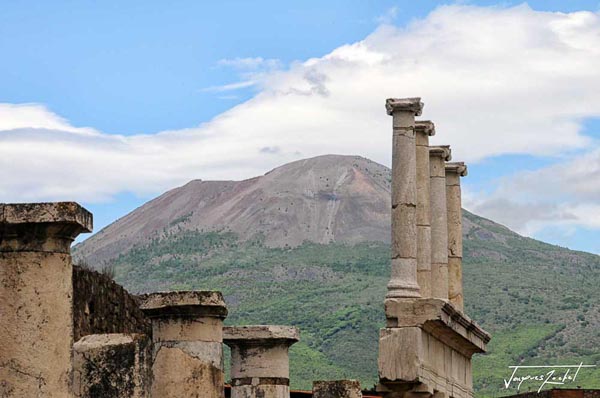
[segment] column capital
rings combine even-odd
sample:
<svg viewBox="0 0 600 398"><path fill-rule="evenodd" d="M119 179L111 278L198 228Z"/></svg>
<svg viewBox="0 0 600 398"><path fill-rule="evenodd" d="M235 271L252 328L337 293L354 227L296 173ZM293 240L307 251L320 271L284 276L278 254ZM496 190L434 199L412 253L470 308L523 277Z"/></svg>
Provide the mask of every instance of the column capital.
<svg viewBox="0 0 600 398"><path fill-rule="evenodd" d="M451 150L449 145L442 145L440 146L430 146L429 151L430 157L440 157L444 160L446 161L450 161L451 159Z"/></svg>
<svg viewBox="0 0 600 398"><path fill-rule="evenodd" d="M93 217L91 213L75 202L53 202L51 203L28 203L0 204L0 252L23 251L53 252L60 253L69 253L72 241L82 232L91 232L93 225Z"/></svg>
<svg viewBox="0 0 600 398"><path fill-rule="evenodd" d="M416 116L420 116L424 105L421 101L421 97L415 97L413 98L388 98L385 105L386 109L388 115L393 115L394 112L412 112Z"/></svg>
<svg viewBox="0 0 600 398"><path fill-rule="evenodd" d="M174 292L158 292L137 296L141 303L140 308L148 318L169 318L171 319L205 317L211 317L225 319L228 313L222 294L217 291L178 291Z"/></svg>
<svg viewBox="0 0 600 398"><path fill-rule="evenodd" d="M462 177L463 177L467 176L468 172L466 164L463 162L449 162L451 163L446 163L445 167L446 173L455 173Z"/></svg>
<svg viewBox="0 0 600 398"><path fill-rule="evenodd" d="M247 326L232 326L223 328L223 342L228 345L259 345L273 343L291 345L299 341L300 336L298 327L273 325L251 325Z"/></svg>
<svg viewBox="0 0 600 398"><path fill-rule="evenodd" d="M424 121L416 121L415 124L415 132L425 134L429 136L434 136L435 134L435 125L432 121L426 120L422 120Z"/></svg>

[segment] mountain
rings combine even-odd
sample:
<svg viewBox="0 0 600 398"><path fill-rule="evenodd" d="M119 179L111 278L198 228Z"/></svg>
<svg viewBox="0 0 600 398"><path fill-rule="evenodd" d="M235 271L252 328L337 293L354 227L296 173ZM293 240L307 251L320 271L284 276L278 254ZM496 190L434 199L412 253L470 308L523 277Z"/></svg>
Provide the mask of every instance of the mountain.
<svg viewBox="0 0 600 398"><path fill-rule="evenodd" d="M390 169L362 157L327 155L286 164L260 177L242 181L194 181L165 193L112 224L74 248L74 257L97 267L115 266L117 281L133 292L174 289L218 289L224 292L230 311L229 324L275 323L298 325L302 331L302 341L291 348L292 382L295 387L308 388L311 380L329 378L359 378L367 388L376 381L378 329L385 323L382 303L389 274ZM521 364L600 364L600 305L598 293L600 282L600 257L551 245L521 236L498 224L465 211L463 216L465 305L467 313L493 334L489 355L475 357L475 386L479 396L511 395L515 390L503 390L503 379L511 376L507 366ZM600 370L587 370L578 375L577 384L587 388L600 387Z"/></svg>

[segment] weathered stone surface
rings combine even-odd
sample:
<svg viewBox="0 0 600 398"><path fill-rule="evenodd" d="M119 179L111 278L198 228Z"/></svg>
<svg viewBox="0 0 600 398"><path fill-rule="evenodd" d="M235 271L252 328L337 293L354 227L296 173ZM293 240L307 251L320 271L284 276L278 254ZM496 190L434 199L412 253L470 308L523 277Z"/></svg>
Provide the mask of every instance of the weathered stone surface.
<svg viewBox="0 0 600 398"><path fill-rule="evenodd" d="M227 309L221 292L215 291L177 291L175 292L157 292L138 296L140 303L140 307L148 317L188 317L205 316L225 318L227 315Z"/></svg>
<svg viewBox="0 0 600 398"><path fill-rule="evenodd" d="M471 369L470 357L453 348L426 329L421 327L383 328L380 333L380 358L379 367L381 386L377 389L385 391L397 391L403 397L428 396L432 393L438 392L451 397L466 398L473 397L472 383L470 379Z"/></svg>
<svg viewBox="0 0 600 398"><path fill-rule="evenodd" d="M415 126L416 136L416 175L417 197L416 215L417 231L417 280L422 297L432 297L431 288L432 284L431 279L431 230L430 193L429 136L435 135L435 127L433 123L429 121L417 121Z"/></svg>
<svg viewBox="0 0 600 398"><path fill-rule="evenodd" d="M407 382L417 382L418 380L423 353L421 342L421 329L418 327L406 327L398 328L385 328L380 330L378 364L379 374L379 378L383 383L400 381Z"/></svg>
<svg viewBox="0 0 600 398"><path fill-rule="evenodd" d="M7 397L70 397L72 375L71 358L73 341L72 296L72 268L69 243L81 232L92 230L92 215L75 203L0 204L0 316L0 396Z"/></svg>
<svg viewBox="0 0 600 398"><path fill-rule="evenodd" d="M183 291L185 292L162 292L139 296L141 310L152 319L153 347L153 375L152 396L164 398L187 397L223 397L224 393L223 350L222 351L223 321L227 313L221 292Z"/></svg>
<svg viewBox="0 0 600 398"><path fill-rule="evenodd" d="M416 219L417 215L416 156L415 129L415 115L420 115L423 105L418 98L408 98L404 99L387 99L386 104L387 113L393 116L392 181L392 226L391 247L392 259L411 259L415 261L397 261L392 263L392 277L387 286L388 292L387 297L420 297L419 287L417 281L416 261L417 257L417 226ZM400 265L415 269L393 269ZM404 279L398 279L401 275Z"/></svg>
<svg viewBox="0 0 600 398"><path fill-rule="evenodd" d="M432 297L444 299L448 299L448 271L447 267L448 261L448 231L445 168L445 160L450 158L450 151L448 146L440 146L438 147L430 147L430 195L431 217L431 268L432 288L431 286Z"/></svg>
<svg viewBox="0 0 600 398"><path fill-rule="evenodd" d="M273 398L289 398L289 347L299 340L299 331L296 327L269 325L257 325L254 326L224 327L224 343L231 347L231 363L232 397Z"/></svg>
<svg viewBox="0 0 600 398"><path fill-rule="evenodd" d="M152 397L177 398L183 397L198 398L222 398L224 394L224 374L222 368L214 365L213 361L209 362L195 357L180 347L170 347L161 343L155 350L153 366L154 381L152 387Z"/></svg>
<svg viewBox="0 0 600 398"><path fill-rule="evenodd" d="M460 176L467 176L467 168L464 163L460 162L446 163L446 188L448 235L448 272L449 278L448 293L449 299L461 312L464 306L463 301L462 268L463 245L462 238L462 221Z"/></svg>
<svg viewBox="0 0 600 398"><path fill-rule="evenodd" d="M385 104L388 115L392 115L398 112L403 112L412 114L414 116L420 116L422 112L424 105L421 101L421 97L414 97L412 98L391 98L387 99Z"/></svg>
<svg viewBox="0 0 600 398"><path fill-rule="evenodd" d="M362 398L362 394L360 384L360 382L355 380L337 380L333 381L313 381L313 398Z"/></svg>
<svg viewBox="0 0 600 398"><path fill-rule="evenodd" d="M39 223L60 224L75 224L79 226L82 232L91 232L93 227L93 217L91 213L75 202L53 202L49 203L26 203L8 204L0 203L0 224L35 224Z"/></svg>
<svg viewBox="0 0 600 398"><path fill-rule="evenodd" d="M491 336L486 332L475 322L459 311L451 304L444 300L433 298L429 299L394 299L386 300L385 307L388 328L421 327L456 350L469 357L475 352L485 352L485 347Z"/></svg>
<svg viewBox="0 0 600 398"><path fill-rule="evenodd" d="M119 333L137 333L151 335L151 324L140 309L135 299L127 291L108 276L98 272L74 266L73 271L73 306L74 340L78 341L83 336L94 334Z"/></svg>
<svg viewBox="0 0 600 398"><path fill-rule="evenodd" d="M70 392L71 370L71 350L73 342L72 311L71 259L68 254L40 252L0 252L0 397L68 397Z"/></svg>
<svg viewBox="0 0 600 398"><path fill-rule="evenodd" d="M73 392L75 397L86 398L100 397L105 398L118 398L122 397L139 398L149 397L152 378L151 369L151 342L148 336L137 334L97 334L86 336L74 344L73 351L74 355L73 360L74 365Z"/></svg>
<svg viewBox="0 0 600 398"><path fill-rule="evenodd" d="M231 394L231 398L265 398L269 397L286 398L290 396L290 389L288 385L268 384L259 384L265 380L262 380L256 378L249 381L249 384L242 385L234 384L232 385Z"/></svg>
<svg viewBox="0 0 600 398"><path fill-rule="evenodd" d="M82 232L91 232L92 226L92 215L86 210L74 202L60 202L52 203L0 204L0 252L32 251L58 253L70 253L70 246L73 240Z"/></svg>

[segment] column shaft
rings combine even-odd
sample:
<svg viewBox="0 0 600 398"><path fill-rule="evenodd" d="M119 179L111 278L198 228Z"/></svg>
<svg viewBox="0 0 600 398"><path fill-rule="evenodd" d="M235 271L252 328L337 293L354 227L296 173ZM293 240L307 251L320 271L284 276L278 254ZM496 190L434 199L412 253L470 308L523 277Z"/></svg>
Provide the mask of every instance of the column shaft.
<svg viewBox="0 0 600 398"><path fill-rule="evenodd" d="M188 291L184 292L154 293L140 297L142 303L141 308L152 321L154 351L152 370L153 375L152 396L164 398L194 397L211 398L223 398L224 392L223 347L223 319L228 315L221 292Z"/></svg>
<svg viewBox="0 0 600 398"><path fill-rule="evenodd" d="M254 326L224 327L224 341L231 349L231 398L289 398L290 394L289 387L289 347L299 340L299 333L297 328L287 326L260 325Z"/></svg>
<svg viewBox="0 0 600 398"><path fill-rule="evenodd" d="M431 214L431 255L432 297L448 300L448 234L446 192L445 171L445 161L450 159L449 147L430 147L430 192Z"/></svg>
<svg viewBox="0 0 600 398"><path fill-rule="evenodd" d="M70 252L70 243L81 232L92 230L92 215L75 203L63 202L59 203L20 204L0 204L0 397L71 397L73 329L72 312L72 266Z"/></svg>
<svg viewBox="0 0 600 398"><path fill-rule="evenodd" d="M416 135L416 164L417 206L417 279L422 297L431 297L431 225L430 202L430 176L429 153L429 136L433 136L435 132L434 124L429 121L417 121L415 129Z"/></svg>
<svg viewBox="0 0 600 398"><path fill-rule="evenodd" d="M463 312L464 306L462 274L462 259L463 253L462 230L462 213L460 177L467 175L467 169L464 163L457 163L448 163L446 166L446 187L447 207L448 229L448 271L449 279L448 294L450 302L459 310Z"/></svg>
<svg viewBox="0 0 600 398"><path fill-rule="evenodd" d="M388 99L386 103L387 113L393 116L392 188L392 223L391 248L392 262L391 277L386 298L413 297L420 297L419 287L417 281L417 235L416 212L417 199L416 184L416 163L415 122L414 118L421 113L422 105L419 98L411 98L409 99Z"/></svg>

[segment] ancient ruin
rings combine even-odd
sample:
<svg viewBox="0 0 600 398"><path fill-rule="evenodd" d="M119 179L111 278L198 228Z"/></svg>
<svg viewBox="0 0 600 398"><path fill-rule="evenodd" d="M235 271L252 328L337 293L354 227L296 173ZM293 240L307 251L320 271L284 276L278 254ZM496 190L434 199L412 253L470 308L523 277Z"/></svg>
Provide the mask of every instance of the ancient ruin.
<svg viewBox="0 0 600 398"><path fill-rule="evenodd" d="M0 204L0 383L0 397L125 397L146 398L191 397L221 398L225 396L224 344L231 348L231 396L235 398L290 398L289 348L300 339L299 329L287 325L223 326L228 313L223 296L217 291L158 292L134 297L111 280L93 271L73 267L70 252L71 243L79 233L92 231L92 215L76 203ZM471 358L474 353L484 352L491 336L463 313L461 210L460 178L468 172L464 163L451 163L449 146L429 146L429 137L435 134L435 125L429 121L414 121L424 108L420 98L387 99L386 108L393 122L391 275L384 303L386 326L380 331L378 367L379 383L374 394L391 398L402 397L469 398L473 396ZM359 382L352 380L314 381L312 396L319 398L358 398L363 396Z"/></svg>
<svg viewBox="0 0 600 398"><path fill-rule="evenodd" d="M460 206L460 190L455 188L457 182L451 175L446 182L446 174L456 173L464 175L463 165L455 167L446 163L450 158L449 146L428 147L428 163L423 148L419 152L419 162L415 161L415 134L419 139L420 146L424 146L425 140L434 126L429 122L415 123L415 117L421 114L423 107L420 98L387 99L386 110L393 118L394 145L392 179L392 274L385 303L387 327L380 331L379 363L380 389L389 397L402 397L416 394L426 396L465 398L473 396L471 358L474 353L483 352L490 336L462 312L462 278L459 261L453 259L451 279L448 272L449 254L459 260L462 254L462 240L456 238L457 214L456 204ZM418 267L414 257L420 251L430 253L420 254L419 259L431 259L430 273L426 266ZM415 277L419 269L425 289L421 290ZM456 301L460 299L461 306L452 304L449 297ZM448 224L448 213L452 214L452 225ZM449 246L449 231L451 231L452 240ZM447 188L452 199L447 200ZM431 228L430 237L427 231L428 224ZM429 199L425 194L429 187Z"/></svg>

